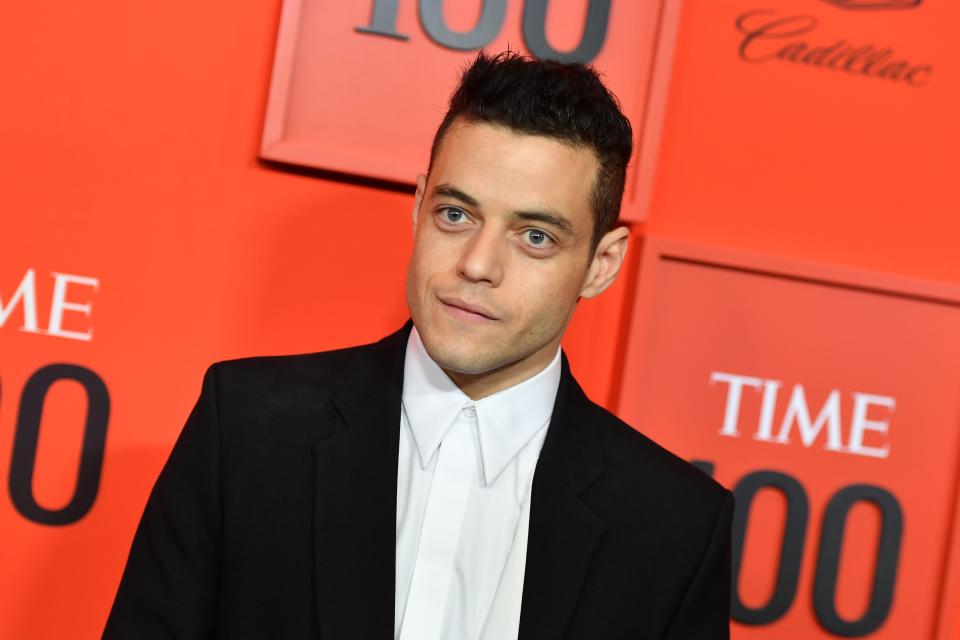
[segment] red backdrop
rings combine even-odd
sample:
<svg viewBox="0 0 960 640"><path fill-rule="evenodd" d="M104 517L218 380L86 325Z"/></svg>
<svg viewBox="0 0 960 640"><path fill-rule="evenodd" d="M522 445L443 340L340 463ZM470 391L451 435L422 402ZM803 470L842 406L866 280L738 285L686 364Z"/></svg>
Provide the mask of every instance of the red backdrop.
<svg viewBox="0 0 960 640"><path fill-rule="evenodd" d="M196 396L202 371L213 360L255 354L312 351L373 340L404 322L403 275L410 244L410 195L398 190L265 166L259 157L282 3L172 2L151 5L107 0L93 4L7 3L0 21L4 98L0 103L2 246L0 264L0 478L8 487L0 496L0 638L97 637L102 627L147 493ZM581 306L565 344L575 372L592 398L627 414L622 394L633 375L657 375L656 365L635 356L639 338L630 325L644 316L635 291L657 286L653 272L639 268L644 236L650 234L742 255L770 256L797 270L809 264L908 277L907 293L932 281L960 284L959 193L953 188L954 154L960 143L960 45L950 31L960 22L960 5L932 0L905 9L850 8L858 2L723 0L687 0L681 13L654 186L645 224L634 223L630 269L610 292ZM913 590L903 564L893 606L944 611L937 638L960 638L957 561L946 557L957 530L946 526L927 543L954 572L929 589ZM76 522L53 523L68 503L83 505L76 491L85 414L91 406L106 426L103 464L89 509ZM819 638L808 590L801 590L787 617L765 628L735 624L735 637ZM896 355L904 335L879 335L891 345L860 362L863 373L885 366L921 380L938 373L943 389L960 389L954 370L916 371ZM712 455L718 479L732 485L739 477L722 450L730 441L704 452L676 447L686 457ZM773 517L769 527L751 527L752 544L762 559L781 534ZM745 601L761 602L771 576L760 571L741 585ZM841 611L854 616L863 585L842 577ZM556 2L550 20L583 20L585 1ZM40 380L66 371L80 379L53 383L41 414L34 410ZM935 487L952 497L936 516L955 523L956 476ZM795 456L788 471L808 483L821 467ZM801 381L832 390L829 365ZM404 24L413 46L424 47L425 37L415 19ZM361 55L337 60L376 77ZM25 463L31 432L38 433L33 473ZM887 626L874 637L903 637L902 627ZM949 340L948 331L911 337L915 340ZM402 15L413 15L413 0L400 1ZM883 392L858 384L854 371L850 390ZM850 523L868 536L871 520ZM907 519L904 535L924 537ZM332 10L337 3L314 1L315 10ZM910 637L934 637L932 625Z"/></svg>

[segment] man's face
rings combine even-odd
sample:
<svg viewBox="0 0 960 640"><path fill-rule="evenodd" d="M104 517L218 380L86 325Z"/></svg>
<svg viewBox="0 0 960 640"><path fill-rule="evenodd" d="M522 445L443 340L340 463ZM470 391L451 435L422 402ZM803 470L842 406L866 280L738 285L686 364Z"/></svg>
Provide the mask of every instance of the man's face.
<svg viewBox="0 0 960 640"><path fill-rule="evenodd" d="M580 296L595 296L613 280L625 250L625 229L606 234L595 252L591 252L593 217L590 199L599 164L591 149L572 146L551 138L520 134L499 126L457 121L449 128L434 159L429 179L419 176L414 214L415 243L407 274L406 296L411 315L429 355L460 385L475 379L497 379L495 384L480 385L480 397L523 380L545 367L553 356ZM616 264L611 276L611 250Z"/></svg>

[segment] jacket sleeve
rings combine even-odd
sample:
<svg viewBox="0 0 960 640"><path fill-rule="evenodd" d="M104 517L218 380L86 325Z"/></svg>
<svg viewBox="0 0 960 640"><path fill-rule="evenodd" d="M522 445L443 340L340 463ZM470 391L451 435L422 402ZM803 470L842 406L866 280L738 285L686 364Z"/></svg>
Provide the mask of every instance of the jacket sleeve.
<svg viewBox="0 0 960 640"><path fill-rule="evenodd" d="M219 544L222 520L219 481L220 449L217 397L217 365L213 365L205 372L201 393L151 493L135 535L129 556L103 635L104 639L166 639L209 638L214 636L219 576Z"/></svg>
<svg viewBox="0 0 960 640"><path fill-rule="evenodd" d="M713 530L696 572L688 585L670 626L666 637L670 640L728 640L730 636L729 624L731 589L731 528L734 505L733 495L727 490L714 523Z"/></svg>

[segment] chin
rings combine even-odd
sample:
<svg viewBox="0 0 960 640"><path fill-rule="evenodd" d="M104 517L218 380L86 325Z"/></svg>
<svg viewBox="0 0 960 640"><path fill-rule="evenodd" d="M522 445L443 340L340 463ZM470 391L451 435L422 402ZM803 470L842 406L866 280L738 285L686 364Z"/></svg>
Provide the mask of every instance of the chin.
<svg viewBox="0 0 960 640"><path fill-rule="evenodd" d="M431 357L442 369L468 375L474 375L486 372L492 367L486 366L477 355L455 347L446 347L442 345L431 346L424 341L428 353Z"/></svg>

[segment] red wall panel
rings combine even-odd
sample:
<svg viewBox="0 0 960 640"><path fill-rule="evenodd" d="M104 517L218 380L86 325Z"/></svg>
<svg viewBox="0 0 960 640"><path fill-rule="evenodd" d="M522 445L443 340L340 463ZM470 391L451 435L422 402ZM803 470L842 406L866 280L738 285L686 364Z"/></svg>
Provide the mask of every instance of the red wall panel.
<svg viewBox="0 0 960 640"><path fill-rule="evenodd" d="M0 476L8 485L21 396L32 375L50 364L67 363L93 371L108 389L111 403L102 475L95 504L81 520L62 526L38 524L15 510L8 487L0 496L0 595L0 637L96 637L104 620L147 492L199 390L201 372L212 360L254 354L310 351L373 340L405 320L402 286L410 239L410 197L404 193L273 169L258 163L281 3L123 3L111 0L91 5L18 3L5 5L0 22L0 66L5 88L0 108L0 181L0 300L5 306L31 269L35 277L37 331L28 330L21 303L0 329ZM769 6L746 0L685 2L648 227L661 236L768 255L960 283L960 254L954 250L960 198L951 186L960 131L953 115L960 110L960 48L950 31L960 18L957 4L930 0L912 9L853 11L824 0L786 0L775 4L780 16L811 15L818 21L806 41L894 48L897 56L934 67L924 87L778 60L752 64L738 55L745 34L735 26L740 15ZM637 226L628 274L600 299L583 303L565 343L576 373L592 396L611 407L622 381L629 313L645 275L638 271L642 228ZM70 500L78 468L84 398L75 382L63 381L52 388L40 426L33 494L42 507L54 512ZM49 333L57 273L95 279L96 287L71 283L61 301L90 308L64 310L63 329L92 335L87 341ZM945 583L943 632L960 633L960 621L950 615L960 600L960 584ZM774 556L767 533L748 560L759 571ZM870 532L870 512L853 516L851 527ZM775 520L778 504L759 505Z"/></svg>

